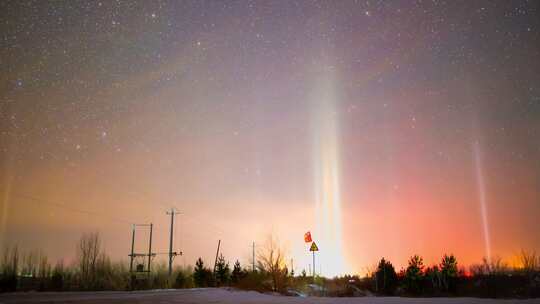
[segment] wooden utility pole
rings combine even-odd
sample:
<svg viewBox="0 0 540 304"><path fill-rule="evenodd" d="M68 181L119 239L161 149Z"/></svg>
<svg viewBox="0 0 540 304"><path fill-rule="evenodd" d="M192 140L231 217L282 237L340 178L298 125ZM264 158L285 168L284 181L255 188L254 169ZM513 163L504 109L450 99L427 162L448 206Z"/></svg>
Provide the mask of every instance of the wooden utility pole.
<svg viewBox="0 0 540 304"><path fill-rule="evenodd" d="M153 225L154 224L150 223L150 229L149 244L148 261L148 275L150 275L151 267L152 249L152 241Z"/></svg>
<svg viewBox="0 0 540 304"><path fill-rule="evenodd" d="M131 246L130 263L130 274L133 270L134 254L135 232L135 224L133 224L132 227L132 239Z"/></svg>
<svg viewBox="0 0 540 304"><path fill-rule="evenodd" d="M174 235L173 237L174 229L174 216L179 213L173 208L171 208L170 212L165 213L171 216L170 230L169 249L168 256L169 254L168 272L170 277L171 273L172 275L172 271L173 257L177 255L177 253L173 251L173 241Z"/></svg>
<svg viewBox="0 0 540 304"><path fill-rule="evenodd" d="M130 257L130 288L134 289L136 285L136 282L138 279L136 274L142 272L147 274L147 279L151 278L150 277L151 267L151 259L157 254L152 252L152 244L153 228L153 224L151 223L149 224L132 224L132 233L131 248L131 252L128 256ZM135 236L137 227L149 227L149 234L148 253L139 253L135 252ZM135 272L133 268L136 256L142 258L142 264L136 266ZM144 269L144 261L147 256L147 270Z"/></svg>
<svg viewBox="0 0 540 304"><path fill-rule="evenodd" d="M214 275L215 275L217 263L217 261L219 253L221 240L218 240L218 244L216 254L214 268Z"/></svg>
<svg viewBox="0 0 540 304"><path fill-rule="evenodd" d="M255 272L255 242L253 242L252 245L252 272Z"/></svg>

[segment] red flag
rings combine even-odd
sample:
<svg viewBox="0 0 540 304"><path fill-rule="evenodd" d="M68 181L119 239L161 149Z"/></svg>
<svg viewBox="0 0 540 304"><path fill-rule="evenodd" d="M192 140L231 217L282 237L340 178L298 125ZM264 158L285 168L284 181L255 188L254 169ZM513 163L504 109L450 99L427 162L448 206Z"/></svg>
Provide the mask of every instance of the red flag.
<svg viewBox="0 0 540 304"><path fill-rule="evenodd" d="M304 238L305 242L307 243L312 242L312 239L311 234L309 231L305 233Z"/></svg>

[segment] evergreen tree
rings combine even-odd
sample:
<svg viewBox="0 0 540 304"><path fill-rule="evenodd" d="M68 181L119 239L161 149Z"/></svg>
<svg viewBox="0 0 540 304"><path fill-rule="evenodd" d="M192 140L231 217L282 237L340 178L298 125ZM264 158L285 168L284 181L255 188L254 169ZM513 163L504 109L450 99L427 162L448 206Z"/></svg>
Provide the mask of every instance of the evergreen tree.
<svg viewBox="0 0 540 304"><path fill-rule="evenodd" d="M204 267L204 263L200 257L196 262L195 269L194 268L193 278L194 282L197 287L207 287L212 286L214 282L212 272L208 269Z"/></svg>
<svg viewBox="0 0 540 304"><path fill-rule="evenodd" d="M417 294L421 292L422 286L422 282L424 278L423 275L423 270L424 266L423 264L423 260L419 255L415 255L408 261L408 266L405 272L404 282L404 286L407 291L413 294Z"/></svg>
<svg viewBox="0 0 540 304"><path fill-rule="evenodd" d="M455 289L455 285L458 273L457 261L454 255L449 255L449 256L445 254L442 260L440 265L440 269L442 280L443 286L446 291L452 291Z"/></svg>
<svg viewBox="0 0 540 304"><path fill-rule="evenodd" d="M393 294L397 286L397 275L393 266L390 262L382 258L378 266L376 273L375 272L376 288L378 293L389 295Z"/></svg>
<svg viewBox="0 0 540 304"><path fill-rule="evenodd" d="M425 278L428 282L429 283L432 290L430 291L434 292L440 290L442 286L442 282L441 273L438 266L436 265L435 265L431 267L427 267L425 271Z"/></svg>
<svg viewBox="0 0 540 304"><path fill-rule="evenodd" d="M233 284L237 284L244 276L244 272L242 271L241 266L238 260L237 260L234 265L231 277L231 280Z"/></svg>
<svg viewBox="0 0 540 304"><path fill-rule="evenodd" d="M230 269L229 264L225 259L221 253L217 261L216 268L216 284L219 286L226 285L229 283L230 277Z"/></svg>

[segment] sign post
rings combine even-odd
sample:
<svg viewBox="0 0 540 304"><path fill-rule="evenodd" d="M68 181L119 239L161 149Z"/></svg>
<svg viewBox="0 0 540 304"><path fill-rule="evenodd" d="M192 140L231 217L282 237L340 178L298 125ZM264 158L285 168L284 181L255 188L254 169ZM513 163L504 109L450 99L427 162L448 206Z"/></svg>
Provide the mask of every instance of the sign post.
<svg viewBox="0 0 540 304"><path fill-rule="evenodd" d="M315 282L315 252L319 250L315 242L312 242L310 249L313 255L313 266L312 270L313 282Z"/></svg>

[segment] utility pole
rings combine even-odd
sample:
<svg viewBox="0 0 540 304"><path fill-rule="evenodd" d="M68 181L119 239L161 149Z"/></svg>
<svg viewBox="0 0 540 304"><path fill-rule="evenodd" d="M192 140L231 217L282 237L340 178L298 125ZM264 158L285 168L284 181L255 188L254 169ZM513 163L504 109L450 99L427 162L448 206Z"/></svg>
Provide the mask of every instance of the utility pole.
<svg viewBox="0 0 540 304"><path fill-rule="evenodd" d="M217 263L217 261L219 253L221 240L218 240L218 244L216 254L214 268L214 276L215 274Z"/></svg>
<svg viewBox="0 0 540 304"><path fill-rule="evenodd" d="M149 245L148 262L148 275L150 275L151 267L152 248L152 241L153 225L154 224L150 223L150 228Z"/></svg>
<svg viewBox="0 0 540 304"><path fill-rule="evenodd" d="M133 224L132 227L132 239L131 246L130 263L130 273L132 273L133 269L134 256L134 252L135 234L135 224Z"/></svg>
<svg viewBox="0 0 540 304"><path fill-rule="evenodd" d="M293 274L294 274L294 268L293 265L294 267L293 262L293 258L291 258L291 269L290 273Z"/></svg>
<svg viewBox="0 0 540 304"><path fill-rule="evenodd" d="M252 245L252 272L255 272L255 242L253 242Z"/></svg>
<svg viewBox="0 0 540 304"><path fill-rule="evenodd" d="M172 273L172 268L173 258L177 253L173 251L173 242L174 222L174 216L179 213L173 208L171 208L170 212L166 212L166 214L171 216L170 230L169 249L168 256L169 254L169 260L168 269L169 277Z"/></svg>
<svg viewBox="0 0 540 304"><path fill-rule="evenodd" d="M137 273L143 272L147 272L147 279L149 279L151 270L151 263L152 257L156 256L156 253L152 253L152 244L153 228L153 224L151 223L149 224L132 224L132 233L131 248L131 252L128 256L130 257L130 280L131 288L134 289L137 279ZM139 253L135 252L135 237L137 227L149 227L149 234L148 253ZM136 265L136 270L134 271L133 267L135 260L138 257L142 258L142 263ZM148 257L146 271L144 263L146 257Z"/></svg>

